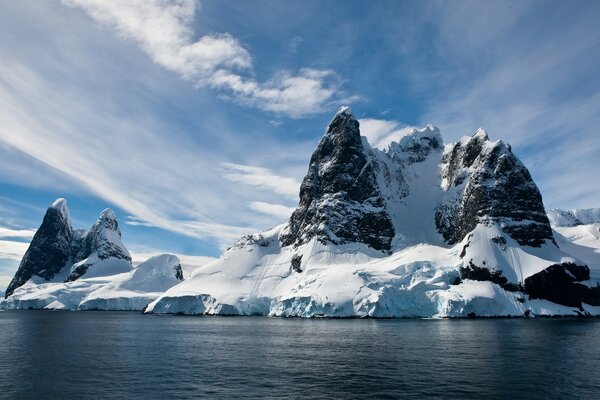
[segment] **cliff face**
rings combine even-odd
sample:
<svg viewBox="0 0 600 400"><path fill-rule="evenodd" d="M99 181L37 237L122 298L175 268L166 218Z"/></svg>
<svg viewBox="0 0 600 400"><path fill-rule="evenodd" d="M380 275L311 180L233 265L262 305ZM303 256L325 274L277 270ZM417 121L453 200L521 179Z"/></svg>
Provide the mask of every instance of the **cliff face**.
<svg viewBox="0 0 600 400"><path fill-rule="evenodd" d="M510 147L501 141L491 142L484 130L478 130L472 137L466 138L448 148L442 158L442 184L447 194L436 210L436 224L443 237L451 244L459 242L479 224L489 225L498 223L506 233L521 245L539 247L547 241L554 242L551 227L542 202L542 197L528 170L512 152Z"/></svg>
<svg viewBox="0 0 600 400"><path fill-rule="evenodd" d="M115 272L119 270L125 272L131 269L131 257L128 251L121 241L121 235L115 214L109 209L105 209L89 231L81 230L73 230L71 223L66 200L58 199L48 208L41 225L34 236L13 279L6 290L5 297L9 296L19 287L35 276L39 277L46 281L58 279L72 281L103 264L102 268Z"/></svg>
<svg viewBox="0 0 600 400"><path fill-rule="evenodd" d="M364 243L377 250L389 250L394 236L394 230L390 219L385 209L385 203L377 183L376 171L377 165L368 156L359 132L359 123L348 108L341 108L328 127L311 158L307 174L301 185L299 206L290 218L288 229L281 237L282 246L301 245L315 238L324 243L342 244L351 242Z"/></svg>
<svg viewBox="0 0 600 400"><path fill-rule="evenodd" d="M35 234L28 249L23 258L15 275L6 290L5 297L11 296L15 289L21 286L35 275L43 278L47 280L51 279L69 262L71 255L71 244L73 236L73 231L66 202L64 199L57 199L47 210L42 223Z"/></svg>

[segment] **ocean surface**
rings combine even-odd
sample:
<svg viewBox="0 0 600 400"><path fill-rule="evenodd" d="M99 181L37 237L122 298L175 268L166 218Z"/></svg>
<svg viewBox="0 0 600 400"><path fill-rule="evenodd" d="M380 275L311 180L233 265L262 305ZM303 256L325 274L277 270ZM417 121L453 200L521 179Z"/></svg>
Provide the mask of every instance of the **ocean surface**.
<svg viewBox="0 0 600 400"><path fill-rule="evenodd" d="M0 399L147 399L246 398L393 398L414 399L433 398L458 399L600 399L600 319L385 320L284 319L260 317L197 317L144 315L126 312L76 312L9 311L0 313Z"/></svg>

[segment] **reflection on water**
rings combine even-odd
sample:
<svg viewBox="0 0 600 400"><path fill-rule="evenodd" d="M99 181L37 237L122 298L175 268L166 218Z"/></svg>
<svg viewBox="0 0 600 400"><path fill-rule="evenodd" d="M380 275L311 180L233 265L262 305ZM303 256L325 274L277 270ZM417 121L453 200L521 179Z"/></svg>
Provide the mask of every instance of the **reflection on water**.
<svg viewBox="0 0 600 400"><path fill-rule="evenodd" d="M146 316L136 313L23 311L0 313L0 397L32 399L47 398L124 398L128 399L222 397L248 398L269 397L314 398L510 398L600 398L600 320L553 319L443 320L324 320L278 319L258 317L200 317Z"/></svg>

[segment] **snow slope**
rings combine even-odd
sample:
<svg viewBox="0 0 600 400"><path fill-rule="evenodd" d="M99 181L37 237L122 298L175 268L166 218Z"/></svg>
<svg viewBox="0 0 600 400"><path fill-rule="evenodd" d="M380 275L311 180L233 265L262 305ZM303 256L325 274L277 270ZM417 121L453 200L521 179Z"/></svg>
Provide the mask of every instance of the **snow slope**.
<svg viewBox="0 0 600 400"><path fill-rule="evenodd" d="M580 249L581 243L557 247L537 188L525 166L512 154L510 146L500 141L491 142L483 129L443 149L438 130L431 126L410 131L383 150L372 148L364 137L360 143L355 136L358 129L348 108L341 108L311 158L308 173L302 185L299 206L288 223L267 231L244 237L217 260L196 270L189 279L171 288L148 306L145 312L164 313L255 315L314 317L433 317L559 315L600 314L600 307L567 307L541 299L530 299L523 289L526 280L557 264L592 262L592 281L600 265ZM366 219L381 227L381 236L361 225ZM367 175L372 181L357 190L356 184ZM476 277L483 270L498 281ZM368 236L352 240L355 232L365 232ZM393 227L391 242L388 224L388 219ZM439 231L445 228L446 238Z"/></svg>
<svg viewBox="0 0 600 400"><path fill-rule="evenodd" d="M281 248L277 239L283 226L262 233L259 243L239 243L224 254L219 260L197 269L191 278L171 288L148 306L147 312L164 313L256 315L313 317L318 316L349 317L442 317L465 316L471 313L481 316L521 316L528 312L534 315L579 314L578 310L541 300L529 300L522 293L505 291L499 286L490 282L465 280L454 286L462 262L460 256L463 243L450 247L438 246L424 243L407 246L389 256L374 251L363 244L326 245L314 240L295 251L288 247ZM527 265L530 269L522 268L524 276L561 261L568 256L557 249L544 248L529 252L507 239L506 252L488 247L489 254L479 254L489 260L496 259L499 265ZM293 255L302 255L301 273L295 273L292 266ZM496 237L498 232L481 226L480 237Z"/></svg>
<svg viewBox="0 0 600 400"><path fill-rule="evenodd" d="M141 310L150 302L157 298L166 290L183 280L179 259L174 255L163 254L149 259L128 272L119 273L114 275L90 277L83 277L74 281L62 282L49 282L34 278L15 290L14 294L1 302L0 307L4 309L25 309L80 310Z"/></svg>
<svg viewBox="0 0 600 400"><path fill-rule="evenodd" d="M151 313L293 316L302 317L461 317L474 316L600 315L600 235L599 224L582 224L595 219L595 212L552 212L550 220L562 222L552 229L538 189L525 166L503 141L491 141L482 129L456 143L445 146L436 127L404 130L403 135L383 149L374 148L360 134L358 122L346 106L336 114L311 158L308 171L300 190L300 204L286 224L242 238L218 259L196 269L185 281L178 258L165 255L151 259L131 270L131 257L121 242L115 216L107 209L88 233L72 232L72 244L78 250L73 266L54 277L54 283L41 276L33 276L0 305L5 308L90 309L139 310ZM552 303L548 298L570 306Z"/></svg>

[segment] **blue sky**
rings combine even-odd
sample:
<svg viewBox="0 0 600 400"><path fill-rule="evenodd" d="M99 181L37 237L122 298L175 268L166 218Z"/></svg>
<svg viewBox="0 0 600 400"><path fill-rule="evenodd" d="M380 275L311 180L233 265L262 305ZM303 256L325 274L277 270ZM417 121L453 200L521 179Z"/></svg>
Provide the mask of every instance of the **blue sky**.
<svg viewBox="0 0 600 400"><path fill-rule="evenodd" d="M600 115L600 30L600 3L592 1L455 1L407 2L313 1L291 2L267 1L134 1L76 0L43 2L28 0L0 4L0 287L11 278L20 257L49 204L57 197L67 197L75 226L88 228L103 208L112 207L119 216L125 244L140 257L158 252L215 257L239 236L284 222L297 202L297 192L309 158L328 121L341 104L350 104L362 123L363 132L373 138L412 126L437 125L448 143L484 127L492 139L505 139L530 169L548 207L575 208L599 207Z"/></svg>

